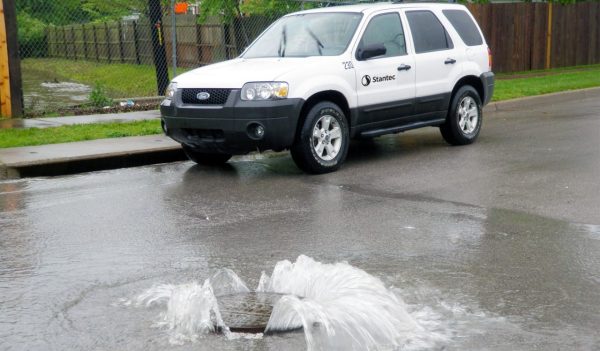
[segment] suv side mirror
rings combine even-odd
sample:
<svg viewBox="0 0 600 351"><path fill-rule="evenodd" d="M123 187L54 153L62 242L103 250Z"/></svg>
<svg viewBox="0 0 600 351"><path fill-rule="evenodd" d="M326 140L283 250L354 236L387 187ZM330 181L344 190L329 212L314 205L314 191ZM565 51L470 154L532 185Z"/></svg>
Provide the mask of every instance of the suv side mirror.
<svg viewBox="0 0 600 351"><path fill-rule="evenodd" d="M383 43L376 43L378 44L373 44L362 47L364 48L359 49L357 55L359 60L366 60L373 57L384 55L386 54L387 50Z"/></svg>

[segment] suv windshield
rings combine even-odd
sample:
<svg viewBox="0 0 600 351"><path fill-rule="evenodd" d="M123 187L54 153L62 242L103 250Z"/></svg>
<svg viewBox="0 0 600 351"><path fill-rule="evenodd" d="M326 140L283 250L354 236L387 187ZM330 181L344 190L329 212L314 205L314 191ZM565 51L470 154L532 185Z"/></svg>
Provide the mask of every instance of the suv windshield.
<svg viewBox="0 0 600 351"><path fill-rule="evenodd" d="M282 18L275 23L249 47L242 57L247 58L272 57L296 57L319 56L334 56L342 54L346 49L360 21L362 14L356 13L312 13L287 16Z"/></svg>

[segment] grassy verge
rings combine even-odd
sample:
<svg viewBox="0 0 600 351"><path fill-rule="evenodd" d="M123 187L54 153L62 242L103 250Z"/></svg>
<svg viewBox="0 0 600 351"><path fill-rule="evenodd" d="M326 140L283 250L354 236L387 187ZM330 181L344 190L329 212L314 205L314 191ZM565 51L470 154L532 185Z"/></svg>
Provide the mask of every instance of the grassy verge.
<svg viewBox="0 0 600 351"><path fill-rule="evenodd" d="M600 65L595 65L591 66L585 66L565 68L545 71L539 71L505 74L499 74L497 77L493 101L499 101L522 97L539 95L563 91L587 88L600 86ZM503 79L505 77L510 79Z"/></svg>
<svg viewBox="0 0 600 351"><path fill-rule="evenodd" d="M0 129L0 148L5 148L70 142L109 138L149 135L162 133L159 120L149 120L126 123L111 123L89 124L74 125L46 128L40 129L36 128L20 129Z"/></svg>

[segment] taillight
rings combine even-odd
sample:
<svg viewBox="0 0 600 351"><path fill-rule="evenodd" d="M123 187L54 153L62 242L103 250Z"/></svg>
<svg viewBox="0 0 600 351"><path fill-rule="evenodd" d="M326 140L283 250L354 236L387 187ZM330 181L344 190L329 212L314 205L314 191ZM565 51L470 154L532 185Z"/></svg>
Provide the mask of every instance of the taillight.
<svg viewBox="0 0 600 351"><path fill-rule="evenodd" d="M488 46L488 63L489 71L492 71L492 65L493 61L492 56L492 52L490 48Z"/></svg>

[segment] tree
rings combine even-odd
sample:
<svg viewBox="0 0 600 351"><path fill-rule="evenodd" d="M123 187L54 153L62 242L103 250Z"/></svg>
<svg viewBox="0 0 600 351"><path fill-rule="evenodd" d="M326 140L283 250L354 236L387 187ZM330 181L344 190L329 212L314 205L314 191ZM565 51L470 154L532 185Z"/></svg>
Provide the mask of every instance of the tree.
<svg viewBox="0 0 600 351"><path fill-rule="evenodd" d="M273 18L281 16L288 13L318 6L316 2L305 2L297 0L246 0L242 1L236 0L202 0L200 7L200 22L204 22L208 17L215 16L221 16L226 23L231 23L235 17L254 15L260 15Z"/></svg>
<svg viewBox="0 0 600 351"><path fill-rule="evenodd" d="M222 16L224 21L227 23L231 23L233 19L241 15L241 12L238 0L203 0L200 5L200 16L199 21L202 22L206 21L207 18L213 16Z"/></svg>
<svg viewBox="0 0 600 351"><path fill-rule="evenodd" d="M312 7L313 3L307 4L304 7L302 2L293 0L289 1L275 0L246 0L241 7L242 12L246 14L270 16L274 16L278 17L291 12L298 11L304 8Z"/></svg>
<svg viewBox="0 0 600 351"><path fill-rule="evenodd" d="M148 0L53 0L16 0L18 31L18 38L21 56L25 57L32 56L44 56L46 51L46 42L45 38L46 28L51 25L57 26L114 20L133 12L145 12Z"/></svg>

